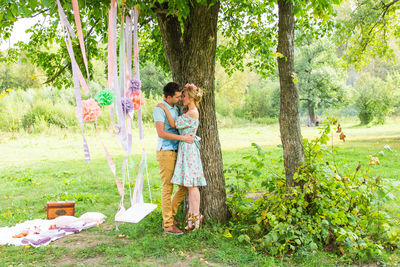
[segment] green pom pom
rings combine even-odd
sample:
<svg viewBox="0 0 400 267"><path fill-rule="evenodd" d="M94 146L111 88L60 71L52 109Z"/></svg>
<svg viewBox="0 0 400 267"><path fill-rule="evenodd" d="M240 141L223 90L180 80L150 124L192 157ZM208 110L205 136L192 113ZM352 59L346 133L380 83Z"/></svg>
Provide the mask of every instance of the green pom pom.
<svg viewBox="0 0 400 267"><path fill-rule="evenodd" d="M94 97L97 102L99 106L103 106L110 105L113 103L115 96L114 92L108 89L106 89L98 92Z"/></svg>

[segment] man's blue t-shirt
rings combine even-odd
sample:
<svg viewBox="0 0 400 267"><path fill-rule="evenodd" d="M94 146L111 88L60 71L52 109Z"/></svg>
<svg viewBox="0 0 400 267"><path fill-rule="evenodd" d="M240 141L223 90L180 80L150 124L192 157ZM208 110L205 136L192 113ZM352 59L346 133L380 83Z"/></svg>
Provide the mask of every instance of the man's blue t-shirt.
<svg viewBox="0 0 400 267"><path fill-rule="evenodd" d="M170 133L175 134L179 134L178 130L176 128L172 128L167 118L165 113L162 108L156 107L153 112L153 116L154 122L163 122L164 124L164 130ZM170 140L158 137L157 151L164 150L177 150L178 148L178 140ZM162 102L168 109L172 116L174 120L176 120L178 116L178 108L175 106L171 107L167 102L163 100Z"/></svg>

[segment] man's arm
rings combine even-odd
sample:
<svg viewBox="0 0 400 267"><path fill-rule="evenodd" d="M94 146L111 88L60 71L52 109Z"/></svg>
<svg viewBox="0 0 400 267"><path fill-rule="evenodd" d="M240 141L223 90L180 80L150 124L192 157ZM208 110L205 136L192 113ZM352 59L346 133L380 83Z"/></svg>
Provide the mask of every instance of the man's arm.
<svg viewBox="0 0 400 267"><path fill-rule="evenodd" d="M161 108L164 112L166 116L168 121L170 124L172 128L176 128L175 121L168 109L163 103L159 103L156 107L157 107Z"/></svg>
<svg viewBox="0 0 400 267"><path fill-rule="evenodd" d="M164 123L162 122L155 122L157 133L160 138L162 138L170 140L176 140L186 142L190 144L192 144L194 141L194 136L191 134L182 135L178 135L168 132L164 130Z"/></svg>

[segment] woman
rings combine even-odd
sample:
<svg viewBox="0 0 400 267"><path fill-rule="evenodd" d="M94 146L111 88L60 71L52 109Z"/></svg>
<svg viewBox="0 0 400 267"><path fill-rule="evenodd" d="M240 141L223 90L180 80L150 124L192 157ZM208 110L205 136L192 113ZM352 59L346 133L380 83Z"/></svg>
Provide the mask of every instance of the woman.
<svg viewBox="0 0 400 267"><path fill-rule="evenodd" d="M194 230L199 228L204 217L204 216L200 214L200 197L199 186L206 186L206 181L204 175L201 161L199 148L195 143L191 144L184 142L180 142L178 148L178 153L173 178L172 176L171 183L183 186L188 188L189 196L189 211L187 217L187 226L184 228L189 231ZM202 91L193 84L186 84L183 94L182 102L184 106L183 115L179 116L175 122L169 111L163 104L158 104L157 106L163 109L171 126L178 129L180 134L196 134L199 124L199 115L198 106L202 96Z"/></svg>

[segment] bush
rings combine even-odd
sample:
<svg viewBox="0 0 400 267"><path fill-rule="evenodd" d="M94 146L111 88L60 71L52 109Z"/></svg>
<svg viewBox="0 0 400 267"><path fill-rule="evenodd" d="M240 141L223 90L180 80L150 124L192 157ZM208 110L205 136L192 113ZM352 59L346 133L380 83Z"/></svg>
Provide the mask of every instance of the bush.
<svg viewBox="0 0 400 267"><path fill-rule="evenodd" d="M50 127L65 128L79 128L79 123L75 114L75 100L74 93L72 88L66 89L56 89L50 87L46 87L36 90L29 89L25 91L21 90L15 90L11 92L5 97L0 100L0 131L13 132L23 129L27 131L41 132ZM161 97L150 94L142 108L142 118L144 123L153 123L153 110L157 103L161 102ZM108 107L102 107L102 113L97 122L99 129L108 129L111 123L110 115ZM90 81L89 85L91 89L91 95L103 88ZM86 124L90 130L94 128L92 124ZM137 115L134 121L134 127L137 126ZM92 96L82 96L86 99ZM116 120L116 114L113 119Z"/></svg>
<svg viewBox="0 0 400 267"><path fill-rule="evenodd" d="M57 126L61 128L65 128L77 125L74 113L74 108L68 105L64 104L60 104L54 105L49 99L44 99L36 102L27 112L23 117L22 121L22 125L25 130L33 129L37 125L43 125L44 124Z"/></svg>
<svg viewBox="0 0 400 267"><path fill-rule="evenodd" d="M0 99L0 130L6 132L14 132L18 131L21 127L21 119L25 110L25 105L20 102L16 102L12 101L14 94L15 96L15 91L12 91L8 96Z"/></svg>
<svg viewBox="0 0 400 267"><path fill-rule="evenodd" d="M269 117L271 118L279 116L279 104L277 107L275 102L279 101L279 86L276 84L273 85L278 86L274 89L267 87L256 88L254 87L250 87L246 95L245 95L243 107L239 110L235 110L234 114L239 117L243 117L251 120L257 118L264 118Z"/></svg>
<svg viewBox="0 0 400 267"><path fill-rule="evenodd" d="M365 125L375 120L375 122L379 124L383 124L388 116L389 116L392 110L394 102L392 92L385 82L379 78L375 77L364 77L357 83L356 88L358 95L356 101L356 105L358 109L358 116L360 120L361 124Z"/></svg>
<svg viewBox="0 0 400 267"><path fill-rule="evenodd" d="M287 188L284 176L271 169L268 155L258 146L253 144L257 150L256 155L249 155L244 158L253 163L254 169L248 168L249 163L245 162L233 172L227 173L235 179L243 181L240 188L236 188L234 195L229 200L229 206L232 213L231 232L242 242L246 242L258 249L274 255L282 255L293 254L299 251L315 251L320 248L343 255L348 259L362 261L379 260L384 248L399 248L399 238L400 230L397 221L389 216L383 208L383 204L393 200L393 195L389 192L394 189L389 185L385 184L380 177L371 177L369 171L371 167L380 164L377 156L371 156L367 166L363 168L360 164L356 169L348 169L345 164L327 160L332 158L332 154L337 152L334 147L327 148L333 120L329 118L320 137L311 141L304 139L306 162L299 168L295 181L299 186ZM251 180L256 177L263 179L263 185L267 192L263 197L254 201L247 198Z"/></svg>

